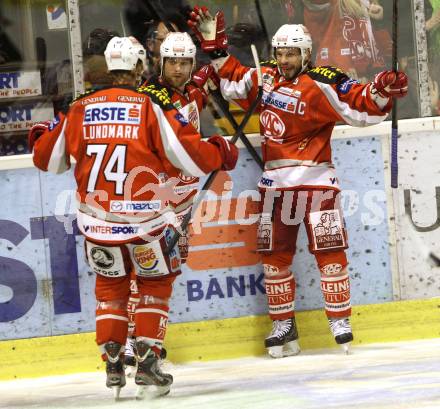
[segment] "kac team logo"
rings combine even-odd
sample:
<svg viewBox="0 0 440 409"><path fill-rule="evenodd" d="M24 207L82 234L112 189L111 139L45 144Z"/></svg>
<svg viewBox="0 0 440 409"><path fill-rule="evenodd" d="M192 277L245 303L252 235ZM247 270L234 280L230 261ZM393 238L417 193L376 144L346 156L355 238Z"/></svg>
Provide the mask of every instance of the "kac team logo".
<svg viewBox="0 0 440 409"><path fill-rule="evenodd" d="M264 128L264 135L268 137L277 139L282 137L285 131L285 125L279 116L273 111L266 110L260 115L260 120Z"/></svg>
<svg viewBox="0 0 440 409"><path fill-rule="evenodd" d="M188 121L193 125L195 129L199 131L199 117L198 110L196 105L191 105L189 108L188 117Z"/></svg>

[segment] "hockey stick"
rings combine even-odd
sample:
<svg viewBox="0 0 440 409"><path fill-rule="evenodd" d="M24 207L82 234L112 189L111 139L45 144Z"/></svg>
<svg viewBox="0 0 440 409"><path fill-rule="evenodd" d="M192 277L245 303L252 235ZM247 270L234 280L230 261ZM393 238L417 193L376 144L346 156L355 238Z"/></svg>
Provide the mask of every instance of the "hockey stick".
<svg viewBox="0 0 440 409"><path fill-rule="evenodd" d="M224 100L220 92L218 91L211 91L210 95L212 95L225 117L231 125L236 133L238 132L239 126L237 122L227 107L223 104ZM264 165L262 160L258 153L249 140L243 131L244 127L243 126L238 135L238 136L245 147L261 169L263 169ZM165 19L164 14L155 7L150 0L145 1L149 10L152 11L158 21L162 21L165 25L170 33L175 31L175 29L169 21Z"/></svg>
<svg viewBox="0 0 440 409"><path fill-rule="evenodd" d="M218 107L219 107L226 118L232 126L236 133L239 129L239 125L234 117L229 110L222 102L224 101L223 98L218 90L215 90L210 93L214 98L216 102ZM242 130L241 130L238 136L243 144L245 146L249 153L261 169L264 169L264 164L260 156Z"/></svg>
<svg viewBox="0 0 440 409"><path fill-rule="evenodd" d="M252 43L251 48L257 71L258 85L258 92L256 97L247 111L243 119L235 133L231 138L230 143L235 144L239 138L244 128L260 102L263 93L261 69L256 48ZM208 191L219 171L219 170L213 172L209 175L202 188L196 202L193 204L192 209L197 209L200 205ZM165 251L166 254L173 250L182 234L177 230L169 242ZM192 211L188 211L185 215L179 227L182 232L186 230L192 216Z"/></svg>
<svg viewBox="0 0 440 409"><path fill-rule="evenodd" d="M269 58L270 60L271 50L271 43L263 15L262 14L260 2L259 0L255 0L255 4L258 16L263 33L266 39L267 50L268 54L267 58Z"/></svg>
<svg viewBox="0 0 440 409"><path fill-rule="evenodd" d="M397 108L397 99L393 98L392 118L391 135L391 188L396 189L398 186L398 131ZM397 54L397 50L398 6L398 0L393 0L393 22L392 39L393 43L392 54L392 67L393 71L397 73L397 67L398 63Z"/></svg>

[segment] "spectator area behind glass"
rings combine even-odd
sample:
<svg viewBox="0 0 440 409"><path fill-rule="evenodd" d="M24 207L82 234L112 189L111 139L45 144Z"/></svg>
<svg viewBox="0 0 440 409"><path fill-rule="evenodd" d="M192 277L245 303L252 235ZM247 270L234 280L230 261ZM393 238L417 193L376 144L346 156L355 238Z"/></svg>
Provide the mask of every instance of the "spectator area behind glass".
<svg viewBox="0 0 440 409"><path fill-rule="evenodd" d="M210 0L202 2L214 13L220 9L224 11L229 44L229 52L246 65L254 65L249 44L256 44L261 61L272 58L271 38L281 24L305 24L311 32L313 40L313 57L316 65L337 65L352 77L362 82L370 81L378 71L391 68L392 32L392 0L267 0L257 2L253 0ZM73 97L73 73L77 75L70 58L70 35L64 1L55 6L49 1L33 0L26 2L3 0L0 4L0 155L14 155L28 152L26 142L28 129L37 121L49 120L59 112L66 109ZM159 72L158 50L167 30L161 19L167 20L178 30L187 32L186 15L198 1L160 0L146 2L142 0L78 0L85 89L92 89L109 85L111 81L107 71L103 51L112 35L133 35L146 47L149 64L145 79ZM399 103L399 118L419 117L419 92L414 35L413 6L411 0L400 0L398 51L400 68L406 72L410 79L409 96ZM432 114L439 115L439 98L438 93L440 56L440 0L424 0L428 41ZM243 111L232 104L210 97L207 109L202 114L202 130L206 137L214 133L233 134L234 130L221 109L227 106L238 123L243 117ZM259 117L254 114L245 129L245 133L259 133ZM197 52L198 67L210 61L202 52Z"/></svg>

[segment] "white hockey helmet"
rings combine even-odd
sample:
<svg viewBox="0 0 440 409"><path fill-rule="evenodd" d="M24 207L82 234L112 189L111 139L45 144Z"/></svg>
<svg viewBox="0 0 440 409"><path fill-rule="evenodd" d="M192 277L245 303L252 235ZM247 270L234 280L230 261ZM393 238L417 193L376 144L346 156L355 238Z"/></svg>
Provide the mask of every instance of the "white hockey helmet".
<svg viewBox="0 0 440 409"><path fill-rule="evenodd" d="M139 60L143 63L144 69L147 67L146 56L146 52L143 46L139 43L135 37L129 36L131 37L113 37L109 42L104 53L108 69L110 71L116 70L133 71L136 67Z"/></svg>
<svg viewBox="0 0 440 409"><path fill-rule="evenodd" d="M279 28L275 34L272 39L272 45L274 49L274 55L276 47L289 47L298 48L301 50L302 62L302 71L304 70L308 62L305 62L306 54L307 51L312 52L312 39L308 30L304 25L300 24L284 24Z"/></svg>
<svg viewBox="0 0 440 409"><path fill-rule="evenodd" d="M161 65L161 74L162 74L164 59L168 57L175 58L191 58L193 61L193 68L195 67L196 53L196 47L191 38L189 34L185 32L169 32L160 47Z"/></svg>

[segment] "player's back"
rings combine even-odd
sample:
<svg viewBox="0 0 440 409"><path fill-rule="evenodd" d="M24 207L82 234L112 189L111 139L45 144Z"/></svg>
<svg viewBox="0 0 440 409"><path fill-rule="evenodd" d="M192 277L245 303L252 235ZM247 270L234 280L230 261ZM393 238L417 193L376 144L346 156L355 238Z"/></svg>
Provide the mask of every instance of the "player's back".
<svg viewBox="0 0 440 409"><path fill-rule="evenodd" d="M76 160L75 176L81 200L84 204L88 193L98 197L94 199L107 211L112 211L111 206L112 201L142 201L149 200L155 195L152 189L143 189L148 183L157 184L164 170L161 161L155 152L151 129L158 126L149 96L128 87L113 87L90 93L77 99L72 105L67 116L65 128L67 150Z"/></svg>

